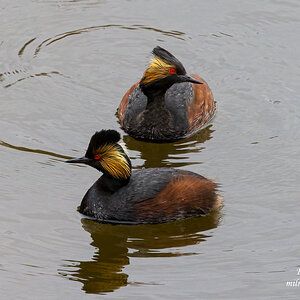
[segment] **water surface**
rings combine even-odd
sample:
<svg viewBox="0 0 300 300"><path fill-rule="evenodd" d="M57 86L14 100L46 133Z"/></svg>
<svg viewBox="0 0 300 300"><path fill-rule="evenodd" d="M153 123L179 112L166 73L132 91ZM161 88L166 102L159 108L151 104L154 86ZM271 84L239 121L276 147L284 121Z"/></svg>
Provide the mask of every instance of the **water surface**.
<svg viewBox="0 0 300 300"><path fill-rule="evenodd" d="M299 125L300 65L299 45L300 27L300 5L297 0L281 1L170 1L104 1L99 0L77 1L5 1L1 1L0 69L0 189L1 213L0 274L1 298L42 299L81 299L86 293L91 298L124 299L238 299L299 299L300 287L286 287L286 282L298 279L300 237L298 200L300 195ZM92 134L103 128L119 129L115 113L125 91L140 78L150 57L150 51L157 45L165 47L181 60L189 73L198 73L209 83L217 102L217 113L209 127L187 139L167 144L153 144L136 141L123 132L123 140L127 147L134 167L177 167L199 173L220 183L225 205L221 212L202 218L195 218L168 224L148 226L115 226L84 219L76 210L85 192L100 175L92 168L64 165L64 159L82 155Z"/></svg>

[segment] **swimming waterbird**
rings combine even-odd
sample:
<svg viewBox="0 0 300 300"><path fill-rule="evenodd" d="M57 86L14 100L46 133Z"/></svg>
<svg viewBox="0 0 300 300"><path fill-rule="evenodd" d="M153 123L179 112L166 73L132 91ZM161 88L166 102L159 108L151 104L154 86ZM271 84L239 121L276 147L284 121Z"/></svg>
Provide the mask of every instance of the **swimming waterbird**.
<svg viewBox="0 0 300 300"><path fill-rule="evenodd" d="M215 112L215 102L211 91L207 83L200 77L196 75L188 76L182 63L174 56L170 52L158 46L152 50L154 56L141 79L128 90L124 96L119 106L117 114L121 127L131 136L137 139L158 142L167 142L176 140L190 136L199 130L207 123L211 120Z"/></svg>
<svg viewBox="0 0 300 300"><path fill-rule="evenodd" d="M217 186L215 182L193 172L171 168L153 168L132 170L131 162L120 142L120 134L114 130L101 130L92 136L84 157L67 160L68 163L82 163L93 167L104 174L92 185L85 195L81 203L79 211L83 214L102 222L132 224L144 224L163 223L200 215L205 215L217 209L221 206L221 200L216 190Z"/></svg>

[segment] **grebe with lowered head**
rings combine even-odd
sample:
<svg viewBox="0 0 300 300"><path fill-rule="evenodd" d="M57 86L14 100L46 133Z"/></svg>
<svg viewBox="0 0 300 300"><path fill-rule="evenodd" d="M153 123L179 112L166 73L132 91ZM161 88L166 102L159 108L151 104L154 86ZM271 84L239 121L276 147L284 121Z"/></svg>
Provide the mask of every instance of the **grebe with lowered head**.
<svg viewBox="0 0 300 300"><path fill-rule="evenodd" d="M119 143L120 135L116 130L103 130L94 134L91 139L88 148L84 157L68 160L69 163L81 163L89 165L104 173L92 186L85 195L81 203L79 211L83 214L103 222L131 224L148 224L168 222L183 219L189 217L207 214L221 206L221 201L219 196L216 191L216 183L202 176L192 172L170 168L155 168L132 170L130 160L123 148Z"/></svg>
<svg viewBox="0 0 300 300"><path fill-rule="evenodd" d="M158 46L152 50L154 57L145 72L141 80L131 87L124 96L119 106L117 114L122 128L131 136L137 139L158 142L167 142L177 140L191 135L201 129L207 122L211 120L215 112L215 102L211 90L205 81L197 75L188 76L184 67L180 61L169 52Z"/></svg>

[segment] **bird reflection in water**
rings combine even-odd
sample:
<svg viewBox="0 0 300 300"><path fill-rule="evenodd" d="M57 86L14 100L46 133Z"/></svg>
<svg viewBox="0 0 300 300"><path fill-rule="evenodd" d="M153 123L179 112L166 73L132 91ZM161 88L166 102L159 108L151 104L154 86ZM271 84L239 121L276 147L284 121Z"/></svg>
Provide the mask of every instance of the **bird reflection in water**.
<svg viewBox="0 0 300 300"><path fill-rule="evenodd" d="M213 233L205 234L202 232L216 228L221 217L220 212L216 211L205 217L196 217L169 223L153 225L121 225L101 224L89 219L82 218L83 228L90 233L92 240L91 245L95 248L95 252L90 261L76 261L64 260L68 262L59 269L59 274L71 280L78 281L83 284L82 288L86 293L101 294L111 292L129 284L138 284L133 282L128 282L128 276L123 270L125 266L130 264L130 257L171 257L198 254L194 252L187 252L178 248L197 244L205 241Z"/></svg>
<svg viewBox="0 0 300 300"><path fill-rule="evenodd" d="M127 148L127 149L140 152L140 156L136 157L132 156L130 157L133 161L138 158L144 160L144 164L140 166L137 166L137 168L146 167L144 168L163 167L179 167L191 165L196 164L202 163L198 161L192 161L190 154L194 153L199 152L205 148L202 144L212 138L212 133L215 131L211 129L212 125L209 125L195 134L187 138L171 143L153 143L138 141L131 137L127 135L123 136L123 140Z"/></svg>

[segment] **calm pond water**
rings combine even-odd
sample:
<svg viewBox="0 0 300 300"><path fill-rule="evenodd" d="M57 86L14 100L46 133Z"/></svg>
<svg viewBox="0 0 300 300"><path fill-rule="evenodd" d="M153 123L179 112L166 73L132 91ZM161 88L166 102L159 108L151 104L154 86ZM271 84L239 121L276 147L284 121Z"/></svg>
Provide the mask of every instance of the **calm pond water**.
<svg viewBox="0 0 300 300"><path fill-rule="evenodd" d="M81 299L85 296L90 298L125 299L299 299L300 287L287 287L287 281L300 280L299 236L300 161L299 156L300 96L300 4L298 0L224 1L169 0L165 1L46 0L16 1L2 0L0 4L1 27L0 44L0 194L1 208L0 229L0 299ZM189 73L198 73L209 83L217 102L217 113L211 125L193 137L170 144L152 144L135 141L122 131L134 168L172 166L196 172L220 182L225 205L220 213L162 225L140 226L117 226L96 223L83 218L76 210L85 192L100 175L93 168L73 166L63 163L65 159L83 154L91 135L97 130L105 128L119 129L115 113L123 94L141 76L150 57L150 52L156 44L165 47L181 60Z"/></svg>

